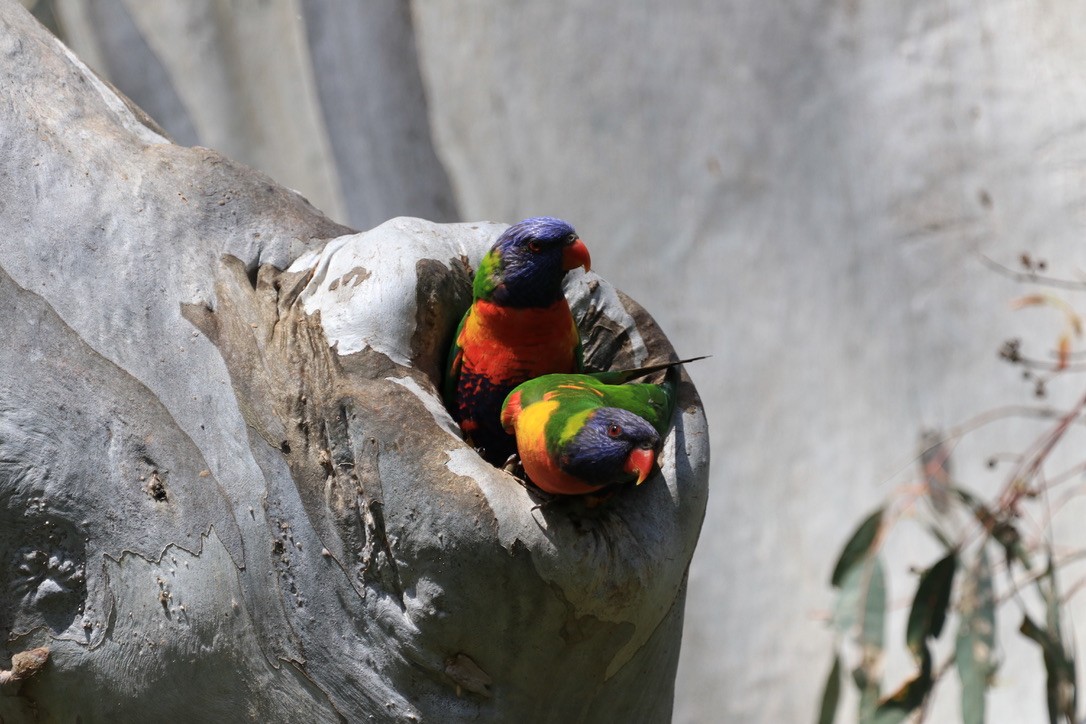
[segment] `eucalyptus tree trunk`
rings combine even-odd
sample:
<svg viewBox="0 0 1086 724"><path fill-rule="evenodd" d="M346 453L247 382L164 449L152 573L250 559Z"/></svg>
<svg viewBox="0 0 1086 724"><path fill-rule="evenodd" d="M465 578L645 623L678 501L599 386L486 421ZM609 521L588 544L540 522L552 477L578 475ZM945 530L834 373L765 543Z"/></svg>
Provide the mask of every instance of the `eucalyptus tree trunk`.
<svg viewBox="0 0 1086 724"><path fill-rule="evenodd" d="M461 440L437 393L445 350L470 297L470 270L503 227L495 224L438 224L400 217L362 234L332 222L295 193L209 149L174 146L152 121L98 78L16 4L0 2L0 374L0 669L0 719L55 721L174 720L349 721L667 721L670 717L688 567L705 510L709 443L700 401L687 380L661 459L662 474L593 508L576 499L544 505L512 476L488 465ZM644 310L597 276L572 275L566 287L593 367L626 366L668 358L672 348Z"/></svg>

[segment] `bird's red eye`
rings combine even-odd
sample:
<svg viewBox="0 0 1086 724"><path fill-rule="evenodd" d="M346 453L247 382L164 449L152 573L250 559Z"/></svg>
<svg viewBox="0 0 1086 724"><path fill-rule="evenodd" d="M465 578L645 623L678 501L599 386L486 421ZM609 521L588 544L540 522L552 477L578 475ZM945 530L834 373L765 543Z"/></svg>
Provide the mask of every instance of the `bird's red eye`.
<svg viewBox="0 0 1086 724"><path fill-rule="evenodd" d="M610 424L607 430L608 436L612 438L617 438L622 433L622 429L619 425L615 424Z"/></svg>
<svg viewBox="0 0 1086 724"><path fill-rule="evenodd" d="M529 242L528 247L533 253L537 253L541 251L542 246L537 240L533 240Z"/></svg>

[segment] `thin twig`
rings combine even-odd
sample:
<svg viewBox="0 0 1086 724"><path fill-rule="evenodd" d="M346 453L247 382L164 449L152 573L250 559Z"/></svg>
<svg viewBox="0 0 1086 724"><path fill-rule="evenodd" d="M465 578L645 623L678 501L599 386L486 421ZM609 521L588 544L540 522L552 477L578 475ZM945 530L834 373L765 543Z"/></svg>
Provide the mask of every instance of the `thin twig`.
<svg viewBox="0 0 1086 724"><path fill-rule="evenodd" d="M1035 493L1025 484L1035 477L1048 456L1086 406L1086 395L1072 409L1063 416L1055 427L1036 441L1032 447L1037 448L1037 452L1029 455L1019 464L1008 479L998 507L1003 510L1014 511L1019 500L1028 494Z"/></svg>
<svg viewBox="0 0 1086 724"><path fill-rule="evenodd" d="M1015 270L997 262L984 254L978 254L982 262L994 270L1018 282L1034 283L1057 288L1067 289L1075 291L1086 291L1086 282L1043 276L1031 271L1024 272Z"/></svg>

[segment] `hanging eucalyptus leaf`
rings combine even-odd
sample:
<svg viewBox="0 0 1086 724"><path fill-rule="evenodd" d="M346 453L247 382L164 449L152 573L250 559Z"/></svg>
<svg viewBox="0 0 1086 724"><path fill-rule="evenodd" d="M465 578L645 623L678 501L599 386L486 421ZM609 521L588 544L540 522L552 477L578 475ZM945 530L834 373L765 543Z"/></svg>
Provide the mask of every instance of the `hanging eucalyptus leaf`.
<svg viewBox="0 0 1086 724"><path fill-rule="evenodd" d="M1039 626L1027 613L1023 617L1019 632L1040 646L1047 675L1046 689L1049 719L1052 724L1063 721L1072 723L1076 721L1077 702L1076 664L1072 649L1065 644L1061 629L1061 618L1060 599L1055 568L1049 551L1047 568L1044 575L1037 580L1037 588L1046 604L1046 629Z"/></svg>
<svg viewBox="0 0 1086 724"><path fill-rule="evenodd" d="M861 662L852 672L854 681L860 692L860 722L873 715L879 700L879 681L885 636L886 589L884 569L879 557L873 557L863 565L853 566L843 580L834 613L834 624L843 637L856 630L856 639L861 651Z"/></svg>
<svg viewBox="0 0 1086 724"><path fill-rule="evenodd" d="M840 587L845 577L853 567L867 557L877 537L878 532L881 526L884 509L880 508L875 511L858 527L844 547L832 573L831 582L834 587Z"/></svg>
<svg viewBox="0 0 1086 724"><path fill-rule="evenodd" d="M961 684L961 711L963 724L984 724L986 708L986 692L997 666L995 659L995 599L992 580L992 573L986 550L981 547L975 566L963 572L965 578L961 587L961 597L959 605L960 617L955 649L955 662Z"/></svg>
<svg viewBox="0 0 1086 724"><path fill-rule="evenodd" d="M835 605L833 616L833 627L843 636L847 635L858 625L858 640L863 649L869 649L881 656L884 643L886 596L886 584L883 564L878 557L873 557L866 564L853 567L842 581Z"/></svg>
<svg viewBox="0 0 1086 724"><path fill-rule="evenodd" d="M927 637L938 638L945 622L954 577L957 566L957 551L952 551L921 575L908 620L906 638L907 646L919 660L926 652L926 641Z"/></svg>
<svg viewBox="0 0 1086 724"><path fill-rule="evenodd" d="M920 652L918 656L920 665L918 673L911 679L907 681L896 691L879 704L871 720L871 724L898 724L920 707L933 686L931 655L926 644L922 644Z"/></svg>
<svg viewBox="0 0 1086 724"><path fill-rule="evenodd" d="M821 700L820 711L817 724L833 724L838 706L841 687L841 663L840 656L836 655L829 675L826 682Z"/></svg>

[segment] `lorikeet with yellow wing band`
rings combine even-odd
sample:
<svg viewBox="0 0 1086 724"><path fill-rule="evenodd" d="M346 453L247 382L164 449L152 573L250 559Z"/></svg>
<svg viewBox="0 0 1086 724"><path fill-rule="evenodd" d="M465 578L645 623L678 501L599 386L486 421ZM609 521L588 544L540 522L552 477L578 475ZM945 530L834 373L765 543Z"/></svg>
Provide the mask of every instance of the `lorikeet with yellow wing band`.
<svg viewBox="0 0 1086 724"><path fill-rule="evenodd" d="M583 374L550 374L525 382L513 390L503 405L501 420L506 430L514 434L524 471L535 485L546 492L561 495L575 495L598 492L604 487L626 483L641 483L651 474L660 443L667 432L674 407L679 365L701 357L630 370ZM668 372L663 384L624 382L667 368Z"/></svg>
<svg viewBox="0 0 1086 724"><path fill-rule="evenodd" d="M510 391L522 382L544 374L578 372L581 368L580 338L561 285L566 272L579 267L590 268L590 254L574 229L567 222L551 217L533 217L506 228L482 260L474 278L473 301L458 328L450 354L444 389L445 403L467 439L491 464L502 465L515 449L514 438L500 426L501 404Z"/></svg>

